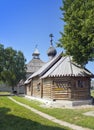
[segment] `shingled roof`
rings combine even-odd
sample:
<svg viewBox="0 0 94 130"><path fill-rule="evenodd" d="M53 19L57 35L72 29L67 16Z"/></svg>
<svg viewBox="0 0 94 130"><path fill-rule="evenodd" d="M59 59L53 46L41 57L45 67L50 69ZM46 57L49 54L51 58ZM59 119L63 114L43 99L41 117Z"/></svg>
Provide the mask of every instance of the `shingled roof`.
<svg viewBox="0 0 94 130"><path fill-rule="evenodd" d="M90 77L94 77L94 76L90 71L85 68L83 68L79 65L75 63L72 61L72 57L68 56L64 56L63 58L62 54L62 53L56 56L42 67L36 72L27 79L25 83L29 83L27 82L34 77L39 76L41 78L52 77L71 76L77 76L75 77L79 76Z"/></svg>
<svg viewBox="0 0 94 130"><path fill-rule="evenodd" d="M61 59L48 70L41 78L51 77L55 77L70 76L77 76L75 77L82 76L92 77L93 75L90 71L85 68L83 68L79 65L78 65L72 61L72 57L68 56L64 56L66 57L61 57Z"/></svg>
<svg viewBox="0 0 94 130"><path fill-rule="evenodd" d="M44 62L40 59L32 59L27 65L27 72L29 72L33 73L40 69L40 66L41 68L44 64Z"/></svg>

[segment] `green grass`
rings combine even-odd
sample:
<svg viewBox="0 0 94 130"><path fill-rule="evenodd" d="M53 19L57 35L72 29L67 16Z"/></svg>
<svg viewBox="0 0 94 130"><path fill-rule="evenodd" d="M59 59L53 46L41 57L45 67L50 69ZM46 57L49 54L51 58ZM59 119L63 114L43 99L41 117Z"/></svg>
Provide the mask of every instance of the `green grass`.
<svg viewBox="0 0 94 130"><path fill-rule="evenodd" d="M94 90L91 90L91 96L94 97Z"/></svg>
<svg viewBox="0 0 94 130"><path fill-rule="evenodd" d="M0 95L9 95L11 93L9 92L0 92Z"/></svg>
<svg viewBox="0 0 94 130"><path fill-rule="evenodd" d="M69 128L63 127L46 119L41 117L42 116L40 116L25 108L21 106L20 106L9 99L5 96L1 96L0 99L0 130L70 130ZM20 98L18 99L23 99L21 98Z"/></svg>
<svg viewBox="0 0 94 130"><path fill-rule="evenodd" d="M58 119L59 119L75 124L85 127L87 127L93 129L94 129L94 117L88 116L83 115L83 113L90 111L94 111L94 108L90 108L74 109L68 109L52 108L45 108L41 107L39 102L32 100L34 101L30 100L25 99L27 98L19 97L15 97L13 98L28 105L39 110L55 117Z"/></svg>

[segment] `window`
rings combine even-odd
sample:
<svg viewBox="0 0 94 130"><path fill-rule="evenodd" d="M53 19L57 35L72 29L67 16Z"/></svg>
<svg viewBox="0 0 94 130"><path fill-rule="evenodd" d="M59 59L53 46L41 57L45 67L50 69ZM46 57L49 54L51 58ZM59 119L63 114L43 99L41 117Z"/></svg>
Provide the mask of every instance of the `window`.
<svg viewBox="0 0 94 130"><path fill-rule="evenodd" d="M83 81L79 80L78 81L78 87L83 88Z"/></svg>
<svg viewBox="0 0 94 130"><path fill-rule="evenodd" d="M62 88L67 89L71 87L71 82L69 81L54 81L54 85L55 83L58 88Z"/></svg>

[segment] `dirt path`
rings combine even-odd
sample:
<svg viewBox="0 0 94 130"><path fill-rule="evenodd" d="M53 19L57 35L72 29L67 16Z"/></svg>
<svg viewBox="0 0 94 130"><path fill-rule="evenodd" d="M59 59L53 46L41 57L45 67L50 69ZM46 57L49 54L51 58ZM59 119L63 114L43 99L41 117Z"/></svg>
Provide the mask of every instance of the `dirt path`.
<svg viewBox="0 0 94 130"><path fill-rule="evenodd" d="M28 109L41 116L42 117L47 118L45 119L51 120L51 121L63 126L66 126L73 129L74 130L92 130L88 128L83 128L83 127L72 124L61 120L57 119L54 117L44 113L31 107L29 107L29 106L24 104L17 101L11 97L8 97L9 99L18 104L21 106L22 106Z"/></svg>

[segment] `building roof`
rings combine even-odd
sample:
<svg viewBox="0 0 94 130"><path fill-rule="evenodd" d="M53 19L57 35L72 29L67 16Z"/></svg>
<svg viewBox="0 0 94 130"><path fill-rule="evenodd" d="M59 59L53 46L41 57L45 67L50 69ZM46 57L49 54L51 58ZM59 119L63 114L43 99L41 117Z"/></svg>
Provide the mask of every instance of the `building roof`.
<svg viewBox="0 0 94 130"><path fill-rule="evenodd" d="M36 76L42 76L48 69L52 67L55 62L62 56L58 55L56 56L51 60L49 61L45 64L37 71L30 76L25 82L25 84L26 84L30 83L32 78Z"/></svg>
<svg viewBox="0 0 94 130"><path fill-rule="evenodd" d="M40 54L37 48L35 48L35 50L33 54L32 53L33 58L27 65L27 73L33 73L40 69L45 63L41 60L39 56Z"/></svg>
<svg viewBox="0 0 94 130"><path fill-rule="evenodd" d="M50 69L48 68L50 68L54 65L52 64L56 64L54 63L58 61L57 60L62 56L58 55L56 56L51 60L49 61L45 64L37 71L28 78L32 78L39 75L40 76L41 76L46 72L48 72L46 71Z"/></svg>
<svg viewBox="0 0 94 130"><path fill-rule="evenodd" d="M44 62L40 59L33 58L27 65L27 73L33 73L40 69L40 66L41 68L44 64Z"/></svg>
<svg viewBox="0 0 94 130"><path fill-rule="evenodd" d="M40 78L53 77L59 77L68 76L72 76L79 77L77 76L84 77L94 77L94 76L90 71L85 68L83 68L79 65L75 63L72 61L72 57L68 56L64 56L63 58L62 54L62 53L58 55L54 57L54 58L44 65L37 71L28 78L25 83L29 83L27 82L34 77L39 76Z"/></svg>
<svg viewBox="0 0 94 130"><path fill-rule="evenodd" d="M82 76L80 77L84 76L88 76L91 77L93 74L85 68L83 68L79 65L78 65L72 61L72 57L68 56L64 56L66 57L62 57L54 66L51 66L53 67L49 69L41 78L52 77L58 77L62 76L60 77L65 76L76 76L74 77Z"/></svg>

